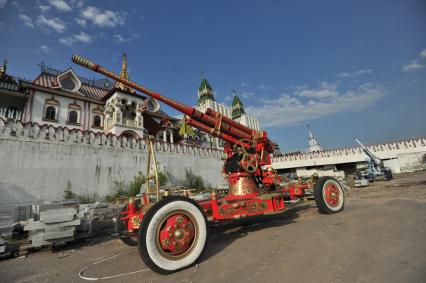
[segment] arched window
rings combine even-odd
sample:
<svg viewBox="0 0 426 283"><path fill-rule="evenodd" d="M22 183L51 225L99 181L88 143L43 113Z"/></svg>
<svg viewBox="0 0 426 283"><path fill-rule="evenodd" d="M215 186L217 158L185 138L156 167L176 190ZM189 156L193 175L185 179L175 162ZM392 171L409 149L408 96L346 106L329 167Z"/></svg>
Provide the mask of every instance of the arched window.
<svg viewBox="0 0 426 283"><path fill-rule="evenodd" d="M78 115L77 111L73 110L72 109L69 113L69 117L68 119L69 123L72 123L77 124L78 122Z"/></svg>
<svg viewBox="0 0 426 283"><path fill-rule="evenodd" d="M54 106L48 106L46 109L45 115L45 119L50 120L56 120L56 110Z"/></svg>
<svg viewBox="0 0 426 283"><path fill-rule="evenodd" d="M95 115L93 121L93 126L96 127L101 127L101 117L99 115Z"/></svg>

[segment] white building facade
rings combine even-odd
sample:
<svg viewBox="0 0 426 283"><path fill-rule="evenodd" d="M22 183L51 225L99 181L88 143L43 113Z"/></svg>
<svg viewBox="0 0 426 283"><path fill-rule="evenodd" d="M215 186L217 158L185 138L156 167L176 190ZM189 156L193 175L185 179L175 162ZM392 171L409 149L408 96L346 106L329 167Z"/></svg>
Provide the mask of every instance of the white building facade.
<svg viewBox="0 0 426 283"><path fill-rule="evenodd" d="M118 82L114 84L107 79L95 80L89 80L78 76L72 68L62 72L40 63L41 73L32 81L19 80L7 74L6 62L0 70L0 118L18 120L24 123L34 122L40 125L44 124L83 131L101 132L118 136L125 135L136 138L142 138L146 133L154 135L165 142L173 143L176 139L177 129L170 125L170 121L177 121L161 111L159 103L155 100L138 94L132 89ZM127 69L127 58L124 53L120 76L129 80ZM166 119L168 123L166 128L162 127Z"/></svg>

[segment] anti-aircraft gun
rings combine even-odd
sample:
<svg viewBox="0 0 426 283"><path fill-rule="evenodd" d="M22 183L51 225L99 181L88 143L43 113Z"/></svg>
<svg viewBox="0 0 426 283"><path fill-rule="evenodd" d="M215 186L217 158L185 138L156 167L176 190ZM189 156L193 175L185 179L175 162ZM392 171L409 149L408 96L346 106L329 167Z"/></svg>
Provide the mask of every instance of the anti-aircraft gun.
<svg viewBox="0 0 426 283"><path fill-rule="evenodd" d="M148 193L142 193L140 198L129 201L123 210L119 224L125 228L125 243L138 246L141 256L146 265L156 272L164 274L173 272L191 265L199 259L205 248L208 234L208 221L218 222L259 215L269 215L284 212L287 203L313 196L320 211L327 214L339 212L344 209L344 191L339 182L330 176L317 179L313 192L308 185L295 183L286 187L280 187L281 178L271 166L271 155L276 145L269 140L266 132L253 130L211 109L207 109L204 113L123 78L99 65L77 55L73 55L71 60L77 64L106 76L162 102L184 114L184 122L202 131L225 141L224 151L225 159L222 173L228 181L229 187L227 194L219 195L216 190L212 191L209 199L196 201L188 197L172 195L168 193L160 194L157 183L156 200Z"/></svg>
<svg viewBox="0 0 426 283"><path fill-rule="evenodd" d="M372 152L371 151L368 147L364 146L357 138L353 138L361 147L364 152L367 156L366 160L367 162L367 170L361 172L362 177L369 180L369 181L373 181L378 177L384 177L382 178L386 181L393 179L391 169L385 167L383 161Z"/></svg>

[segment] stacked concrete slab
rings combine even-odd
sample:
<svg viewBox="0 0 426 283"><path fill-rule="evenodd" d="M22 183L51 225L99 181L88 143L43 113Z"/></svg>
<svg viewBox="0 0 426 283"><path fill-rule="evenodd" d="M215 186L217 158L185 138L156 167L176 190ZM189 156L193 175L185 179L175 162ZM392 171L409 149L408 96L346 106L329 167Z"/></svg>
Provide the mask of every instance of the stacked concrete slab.
<svg viewBox="0 0 426 283"><path fill-rule="evenodd" d="M32 247L36 247L49 246L72 241L78 238L82 238L92 236L102 231L106 231L110 234L113 230L112 217L114 216L115 208L109 207L105 204L93 203L95 204L82 204L72 203L58 203L46 205L37 205L32 207L33 213L33 218L28 221L24 227L24 231L28 231Z"/></svg>
<svg viewBox="0 0 426 283"><path fill-rule="evenodd" d="M74 240L76 228L81 224L81 219L78 215L78 209L73 207L68 208L55 208L40 212L40 220L38 221L31 220L28 224L24 226L24 231L29 231L29 239L31 242L33 247L49 246L54 244L63 243Z"/></svg>
<svg viewBox="0 0 426 283"><path fill-rule="evenodd" d="M0 237L0 256L6 252L6 249L4 240Z"/></svg>

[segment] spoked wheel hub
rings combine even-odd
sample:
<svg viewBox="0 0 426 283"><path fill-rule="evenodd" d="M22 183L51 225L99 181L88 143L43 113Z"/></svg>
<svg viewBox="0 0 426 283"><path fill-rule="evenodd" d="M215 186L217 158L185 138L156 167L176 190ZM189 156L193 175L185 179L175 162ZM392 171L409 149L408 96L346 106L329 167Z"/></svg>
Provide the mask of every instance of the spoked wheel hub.
<svg viewBox="0 0 426 283"><path fill-rule="evenodd" d="M340 193L339 189L333 183L329 183L326 187L324 192L325 196L325 200L327 203L329 205L333 207L334 207L338 206L339 203Z"/></svg>
<svg viewBox="0 0 426 283"><path fill-rule="evenodd" d="M158 242L157 244L160 251L164 256L172 259L181 257L191 250L192 245L196 236L197 231L194 225L194 221L190 216L180 212L181 213L176 213L166 217L162 225L160 225L158 233Z"/></svg>

